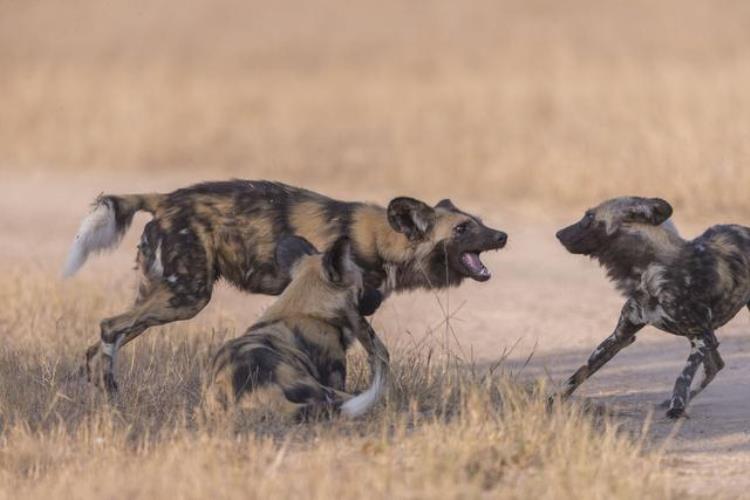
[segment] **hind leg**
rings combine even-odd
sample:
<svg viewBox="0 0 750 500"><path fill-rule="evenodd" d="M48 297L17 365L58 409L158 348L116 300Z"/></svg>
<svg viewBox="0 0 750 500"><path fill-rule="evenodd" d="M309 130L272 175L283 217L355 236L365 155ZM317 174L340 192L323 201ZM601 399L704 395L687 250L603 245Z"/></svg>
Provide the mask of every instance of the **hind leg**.
<svg viewBox="0 0 750 500"><path fill-rule="evenodd" d="M678 418L685 415L685 411L691 395L690 388L692 384L695 373L700 365L707 360L709 351L713 351L717 347L716 336L711 332L700 337L690 338L691 348L691 352L681 374L676 380L673 392L667 413L667 417L672 418ZM714 363L714 358L708 364ZM709 381L704 384L708 385Z"/></svg>
<svg viewBox="0 0 750 500"><path fill-rule="evenodd" d="M136 290L136 295L133 308L140 306L158 287L161 281L163 272L161 260L161 245L154 241L156 224L152 221L146 225L137 251L135 269L138 273L138 278ZM98 364L101 345L101 335L100 339L88 347L86 351L84 368L89 382L93 381L94 370L92 365Z"/></svg>
<svg viewBox="0 0 750 500"><path fill-rule="evenodd" d="M210 295L195 298L188 301L179 299L168 287L164 286L157 289L144 301L130 310L120 315L105 319L101 323L101 345L99 349L99 365L96 371L95 382L101 382L109 394L117 391L117 385L115 375L115 364L117 352L120 348L140 335L150 327L169 323L174 321L190 319L203 309L210 299ZM87 353L88 361L96 354L92 345Z"/></svg>
<svg viewBox="0 0 750 500"><path fill-rule="evenodd" d="M214 279L209 257L202 242L191 228L183 228L175 233L162 233L156 224L148 224L139 248L138 267L143 275L139 288L136 303L130 310L120 315L105 319L101 323L101 345L99 351L99 367L96 377L111 394L117 390L115 378L115 360L118 349L134 339L150 327L191 318L203 309L210 299ZM92 345L87 353L89 363L96 353Z"/></svg>
<svg viewBox="0 0 750 500"><path fill-rule="evenodd" d="M720 371L724 368L725 364L717 349L712 349L707 352L703 363L704 375L698 387L690 391L689 400L691 400L703 391L712 381L718 373ZM660 407L665 408L669 408L672 399L667 399L660 404Z"/></svg>

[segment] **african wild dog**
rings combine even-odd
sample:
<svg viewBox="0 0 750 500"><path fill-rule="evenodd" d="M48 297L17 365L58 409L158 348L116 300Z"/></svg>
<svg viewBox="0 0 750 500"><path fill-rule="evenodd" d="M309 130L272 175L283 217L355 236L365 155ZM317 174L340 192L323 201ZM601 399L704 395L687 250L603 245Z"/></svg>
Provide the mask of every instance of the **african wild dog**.
<svg viewBox="0 0 750 500"><path fill-rule="evenodd" d="M111 393L117 390L113 363L117 350L152 326L192 318L209 302L214 282L221 277L244 291L274 295L280 294L289 282L288 270L275 264L274 254L278 241L287 235L300 235L319 248L325 248L342 235L352 239L354 260L363 270L367 296L388 296L390 292L410 289L455 286L467 278L485 282L491 275L479 258L482 251L503 248L508 235L484 225L481 220L458 209L447 199L433 207L412 198L402 197L393 199L386 208L371 204L337 201L313 192L273 182L236 180L200 184L165 194L103 195L98 198L90 215L84 219L70 253L64 274L70 275L81 267L90 253L113 247L119 242L136 212L142 210L152 213L154 218L145 226L137 254L140 283L135 304L128 312L101 321L101 342L91 346L86 353L86 370Z"/></svg>
<svg viewBox="0 0 750 500"><path fill-rule="evenodd" d="M569 396L584 381L611 359L618 351L634 342L636 333L646 325L651 325L661 330L688 338L692 348L685 367L676 382L671 399L662 404L668 408L667 417L676 418L684 415L688 402L706 387L724 366L718 347L715 331L729 321L744 307L750 305L750 228L734 225L714 225L696 239L688 241L681 238L669 220L673 209L666 201L656 198L623 197L607 201L588 211L580 221L559 231L557 237L569 252L596 258L606 268L608 275L627 299L614 333L600 344L583 367L569 378L564 395ZM695 390L690 390L695 373L702 363L704 372L703 380Z"/></svg>
<svg viewBox="0 0 750 500"><path fill-rule="evenodd" d="M290 270L291 281L279 298L244 335L228 342L219 349L214 357L208 402L210 411L225 409L241 401L252 407L273 410L288 416L303 417L340 412L349 417L360 416L377 402L384 388L388 369L388 352L359 311L359 302L363 289L362 271L352 260L350 239L343 236L322 256L304 239L291 235L277 245L278 262ZM344 391L346 374L346 351L356 337L368 351L372 376L371 388L354 397Z"/></svg>

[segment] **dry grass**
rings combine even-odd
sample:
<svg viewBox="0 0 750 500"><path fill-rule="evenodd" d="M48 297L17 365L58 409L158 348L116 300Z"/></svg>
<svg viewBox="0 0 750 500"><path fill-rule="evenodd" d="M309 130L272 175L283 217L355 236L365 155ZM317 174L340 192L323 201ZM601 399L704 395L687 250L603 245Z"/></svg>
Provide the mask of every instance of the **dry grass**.
<svg viewBox="0 0 750 500"><path fill-rule="evenodd" d="M332 184L436 196L469 194L491 200L525 198L535 202L589 204L605 196L633 192L660 194L693 213L715 210L750 214L750 141L750 56L749 3L741 1L593 1L398 1L357 3L329 0L317 2L161 1L113 2L6 2L0 2L0 92L3 97L3 118L0 122L0 166L24 172L62 169L69 172L192 171L203 177L272 177L317 187Z"/></svg>
<svg viewBox="0 0 750 500"><path fill-rule="evenodd" d="M3 343L0 349L0 498L162 498L334 498L475 498L483 496L515 498L669 498L676 495L656 453L646 453L609 418L566 405L548 413L542 388L523 386L505 374L472 369L446 353L406 343L394 348L394 383L387 403L363 421L290 425L246 414L224 423L204 420L201 410L201 382L210 353L223 338L237 334L235 325L218 323L212 333L196 322L167 327L125 350L120 367L124 391L115 407L91 390L75 375L83 348L91 338L91 327L112 303L127 300L123 293L97 292L98 287L79 284L75 296L66 285L51 285L45 276L26 271L23 279L1 285ZM362 353L354 353L350 382L359 388L367 382Z"/></svg>

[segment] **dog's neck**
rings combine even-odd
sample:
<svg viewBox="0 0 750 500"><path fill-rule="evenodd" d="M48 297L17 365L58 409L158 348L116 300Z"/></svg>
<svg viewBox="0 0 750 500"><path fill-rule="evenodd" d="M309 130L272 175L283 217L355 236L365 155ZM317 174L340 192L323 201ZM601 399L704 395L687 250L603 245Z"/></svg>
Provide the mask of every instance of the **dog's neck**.
<svg viewBox="0 0 750 500"><path fill-rule="evenodd" d="M628 228L623 228L618 233L603 250L592 255L607 271L608 277L614 282L617 289L626 295L631 295L640 284L644 272L654 265L669 266L679 255L686 243L671 225L655 226L638 224Z"/></svg>
<svg viewBox="0 0 750 500"><path fill-rule="evenodd" d="M357 244L359 257L369 264L376 265L384 270L385 291L389 292L410 286L408 283L403 283L399 277L404 275L404 271L412 267L420 256L420 245L410 242L405 235L396 231L389 225L385 208L374 205L367 205L358 211L357 215L350 228L352 238Z"/></svg>

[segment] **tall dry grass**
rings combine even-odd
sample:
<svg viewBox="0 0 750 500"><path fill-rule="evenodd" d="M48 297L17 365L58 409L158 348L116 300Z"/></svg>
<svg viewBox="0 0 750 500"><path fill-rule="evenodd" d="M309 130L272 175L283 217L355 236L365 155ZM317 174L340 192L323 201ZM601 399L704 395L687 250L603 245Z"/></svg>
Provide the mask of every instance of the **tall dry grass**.
<svg viewBox="0 0 750 500"><path fill-rule="evenodd" d="M742 1L673 0L628 2L583 0L557 2L550 0L453 2L446 0L355 3L338 0L265 2L225 0L106 2L75 0L64 2L0 2L0 93L4 98L0 129L0 166L9 173L58 170L70 173L189 171L200 177L271 177L316 187L332 185L434 196L474 196L497 202L524 199L546 204L589 204L601 198L624 193L660 194L684 211L750 213L750 93L750 6Z"/></svg>
<svg viewBox="0 0 750 500"><path fill-rule="evenodd" d="M548 412L543 387L524 385L498 368L471 366L441 348L405 341L393 346L393 384L386 402L366 418L355 422L333 421L295 425L243 413L225 421L204 419L201 403L203 380L211 353L223 339L238 334L238 325L219 320L210 330L196 321L159 329L124 350L119 367L123 393L113 405L86 385L77 373L83 349L92 338L92 326L114 303L126 301L125 287L115 285L106 290L80 282L76 285L50 283L45 274L19 268L13 279L0 285L0 326L3 340L0 350L0 498L352 498L672 498L678 494L669 475L662 469L659 452L645 452L637 437L625 434L610 417L567 404ZM354 389L368 383L362 351L353 353L349 382Z"/></svg>

